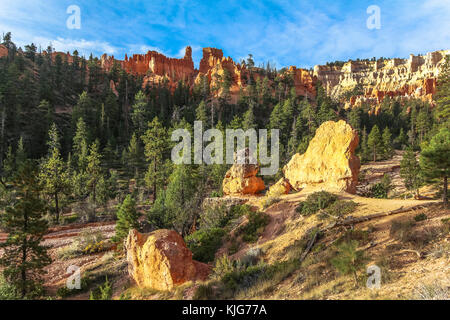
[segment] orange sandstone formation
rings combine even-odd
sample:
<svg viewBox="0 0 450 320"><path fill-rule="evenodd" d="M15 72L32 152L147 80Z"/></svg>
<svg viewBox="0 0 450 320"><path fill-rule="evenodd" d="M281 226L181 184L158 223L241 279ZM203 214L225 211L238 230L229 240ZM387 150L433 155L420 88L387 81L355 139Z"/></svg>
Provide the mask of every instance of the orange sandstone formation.
<svg viewBox="0 0 450 320"><path fill-rule="evenodd" d="M192 260L192 253L186 246L181 236L176 232L172 230L160 229L147 234L142 234L135 230L130 230L126 242L127 257L129 274L136 282L139 287L161 290L170 290L175 286L179 285L192 280L205 280L209 273L209 267L205 264Z"/></svg>
<svg viewBox="0 0 450 320"><path fill-rule="evenodd" d="M251 161L251 155L249 155L249 149L247 148L235 153L234 158L235 162L231 168L227 171L222 186L224 195L254 195L265 189L265 185L261 178L256 176L259 169L258 165L249 163L256 161ZM245 159L240 165L239 159Z"/></svg>
<svg viewBox="0 0 450 320"><path fill-rule="evenodd" d="M183 81L188 84L192 83L195 73L194 64L192 58L192 49L188 46L185 50L185 56L181 59L169 58L155 51L149 51L145 54L135 54L129 58L126 54L124 60L115 60L114 56L110 57L105 54L101 57L101 64L104 69L109 70L116 61L122 68L128 72L143 76L144 76L144 84L148 82L156 82L161 81L165 78L170 81L171 84L175 85L179 81Z"/></svg>
<svg viewBox="0 0 450 320"><path fill-rule="evenodd" d="M289 69L293 77L296 94L301 96L305 96L310 98L315 97L316 93L316 89L315 88L317 80L308 70L296 68L295 66L291 66Z"/></svg>

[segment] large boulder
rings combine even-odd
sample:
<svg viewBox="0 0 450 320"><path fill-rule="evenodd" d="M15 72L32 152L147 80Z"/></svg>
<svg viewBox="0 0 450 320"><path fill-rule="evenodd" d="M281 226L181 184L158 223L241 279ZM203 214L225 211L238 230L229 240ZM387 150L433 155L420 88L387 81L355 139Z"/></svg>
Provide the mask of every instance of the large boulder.
<svg viewBox="0 0 450 320"><path fill-rule="evenodd" d="M285 194L289 194L289 193L292 189L292 187L289 182L286 178L282 177L278 182L271 186L266 194L266 195L270 197L271 196L276 197Z"/></svg>
<svg viewBox="0 0 450 320"><path fill-rule="evenodd" d="M174 286L182 284L188 281L205 280L209 273L209 267L205 264L192 260L192 253L187 247L182 237L176 232L172 230L161 229L143 235L134 229L129 232L126 242L126 248L129 274L136 282L139 287L151 288L159 290L171 290Z"/></svg>
<svg viewBox="0 0 450 320"><path fill-rule="evenodd" d="M355 193L360 167L360 163L359 159L355 154L355 150L358 145L359 140L357 131L344 121L341 120L337 122L331 121L323 123L317 130L314 138L311 140L307 150L304 154L295 154L286 166L283 168L284 176L295 190L300 190L307 186L314 186L319 185L325 189L332 191L346 191L350 193Z"/></svg>
<svg viewBox="0 0 450 320"><path fill-rule="evenodd" d="M249 149L245 148L235 153L233 166L228 170L223 181L222 187L224 195L254 195L265 189L264 181L261 178L256 176L258 172L259 167L254 160L249 153Z"/></svg>

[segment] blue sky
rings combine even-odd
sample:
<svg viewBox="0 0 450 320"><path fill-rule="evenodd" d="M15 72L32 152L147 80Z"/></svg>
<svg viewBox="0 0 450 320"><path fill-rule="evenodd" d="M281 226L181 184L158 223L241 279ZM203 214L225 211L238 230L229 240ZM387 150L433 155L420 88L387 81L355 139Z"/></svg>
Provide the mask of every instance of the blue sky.
<svg viewBox="0 0 450 320"><path fill-rule="evenodd" d="M0 0L0 33L11 31L15 42L21 46L33 42L46 47L50 43L59 51L72 51L76 49L86 55L107 53L121 59L125 53L143 53L149 50L156 50L172 57L183 57L185 46L190 45L193 49L193 58L197 68L202 54L200 48L209 46L223 49L225 55L239 60L252 53L257 63L270 61L280 67L287 66L310 67L330 61L377 57L406 57L411 53L415 54L450 48L450 0L356 1L333 0L261 1L167 0L134 1L60 0ZM70 30L65 26L69 15L65 12L70 5L78 5L81 10L81 29ZM367 29L366 22L369 16L366 11L370 5L378 5L381 10L381 29Z"/></svg>

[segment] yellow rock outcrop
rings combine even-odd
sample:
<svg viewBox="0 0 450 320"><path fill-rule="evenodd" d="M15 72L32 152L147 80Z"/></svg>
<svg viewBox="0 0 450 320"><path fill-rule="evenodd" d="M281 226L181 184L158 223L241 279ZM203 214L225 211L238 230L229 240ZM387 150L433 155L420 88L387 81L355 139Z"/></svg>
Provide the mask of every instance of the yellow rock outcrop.
<svg viewBox="0 0 450 320"><path fill-rule="evenodd" d="M284 176L295 190L300 190L308 185L313 186L319 185L325 189L332 191L346 191L350 193L355 193L360 165L359 159L354 153L359 141L357 132L348 124L345 121L341 120L337 122L329 121L324 123L317 129L315 137L311 141L305 154L295 154L286 166L283 168Z"/></svg>
<svg viewBox="0 0 450 320"><path fill-rule="evenodd" d="M151 288L159 290L171 290L174 286L179 285L185 282L199 279L203 280L207 278L209 271L209 267L202 263L192 260L192 253L186 246L182 237L176 232L172 230L160 229L147 234L142 234L135 230L130 230L127 238L126 245L128 268L129 274L136 282L139 287Z"/></svg>
<svg viewBox="0 0 450 320"><path fill-rule="evenodd" d="M270 187L266 195L269 196L275 196L275 197L280 195L287 194L291 191L292 187L287 179L283 177L276 183Z"/></svg>

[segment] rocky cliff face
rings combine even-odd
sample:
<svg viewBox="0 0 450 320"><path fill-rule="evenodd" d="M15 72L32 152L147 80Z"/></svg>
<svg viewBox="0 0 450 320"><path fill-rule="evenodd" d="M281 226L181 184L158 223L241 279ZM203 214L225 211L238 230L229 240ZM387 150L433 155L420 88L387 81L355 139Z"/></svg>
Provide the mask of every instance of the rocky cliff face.
<svg viewBox="0 0 450 320"><path fill-rule="evenodd" d="M144 84L147 82L156 82L161 81L166 77L172 84L176 84L179 81L183 81L186 83L192 83L196 72L194 68L194 64L192 58L192 49L188 46L185 50L185 56L181 59L169 58L155 51L149 51L145 54L135 54L131 57L125 56L125 60L115 60L114 56L110 57L104 54L101 59L101 64L104 69L108 70L113 66L114 62L119 63L122 68L128 72L144 76Z"/></svg>
<svg viewBox="0 0 450 320"><path fill-rule="evenodd" d="M385 97L418 98L432 102L432 97L436 90L437 79L441 67L445 61L446 55L450 54L450 50L432 52L420 56L410 55L409 59L401 59L348 61L342 66L332 66L316 65L312 71L291 66L283 76L291 73L297 95L313 98L316 94L317 81L320 81L326 90L334 99L343 101L343 95L357 86L361 87L362 93L347 97L346 108L366 103L377 106ZM179 80L191 86L200 81L204 75L213 89L228 71L231 79L230 93L232 102L236 102L240 89L246 87L249 82L250 76L255 80L263 77L257 68L250 70L243 64L237 63L229 57L224 57L222 49L212 48L203 48L203 56L200 62L198 70L194 68L192 57L192 48L187 46L184 57L180 59L166 57L162 54L155 51L150 51L145 54L134 54L129 58L126 54L124 60L117 60L112 56L102 55L101 60L101 66L108 72L116 62L126 71L144 76L144 84L161 82L164 78L168 80L171 87L175 88ZM69 53L53 52L54 56L61 54L67 56L70 63L72 59ZM6 54L6 48L0 45L0 56ZM220 95L220 90L214 94Z"/></svg>
<svg viewBox="0 0 450 320"><path fill-rule="evenodd" d="M169 58L155 51L150 51L145 54L135 54L131 57L125 56L125 60L117 60L112 56L107 56L105 53L101 58L101 65L105 70L109 71L116 62L126 71L144 76L144 85L148 83L155 83L167 79L173 89L179 81L183 81L187 84L192 86L195 83L199 83L202 77L206 77L211 88L216 87L227 71L231 79L230 95L233 102L236 102L240 89L246 87L250 78L250 72L254 80L262 78L262 76L258 71L258 69L250 71L244 64L237 63L230 57L225 57L221 49L207 47L203 49L203 55L199 65L199 70L195 69L192 57L192 49L188 46L186 49L185 56L181 59ZM295 87L298 95L309 96L315 96L315 85L316 79L309 71L291 66L288 70L292 75ZM220 91L215 94L221 94Z"/></svg>
<svg viewBox="0 0 450 320"><path fill-rule="evenodd" d="M229 57L224 57L221 49L213 48L203 48L203 56L200 62L199 68L199 72L195 81L198 83L202 76L206 76L209 82L211 87L217 86L219 79L223 78L227 70L231 78L231 82L230 93L232 97L235 97L239 91L240 87L244 87L248 78L249 73L245 66L235 62Z"/></svg>
<svg viewBox="0 0 450 320"><path fill-rule="evenodd" d="M409 59L396 59L372 61L350 61L346 63L341 67L331 66L322 66L318 65L314 67L314 74L322 83L328 94L336 99L340 99L345 92L353 89L358 85L362 87L363 94L351 97L346 107L355 105L359 105L365 102L371 104L378 104L387 96L393 97L416 98L431 101L433 95L436 91L436 83L440 68L445 61L445 55L450 54L450 50L427 53L425 56L418 56L410 55Z"/></svg>
<svg viewBox="0 0 450 320"><path fill-rule="evenodd" d="M316 94L316 86L317 78L313 75L307 70L294 67L296 66L291 66L288 71L292 74L297 95L309 97L314 97Z"/></svg>
<svg viewBox="0 0 450 320"><path fill-rule="evenodd" d="M298 191L307 186L321 186L323 189L333 191L346 191L350 193L355 193L360 165L359 158L354 154L359 141L357 132L349 125L345 121L341 120L337 122L332 121L324 122L317 130L315 135L304 154L295 154L289 162L283 169L284 177L294 189Z"/></svg>

